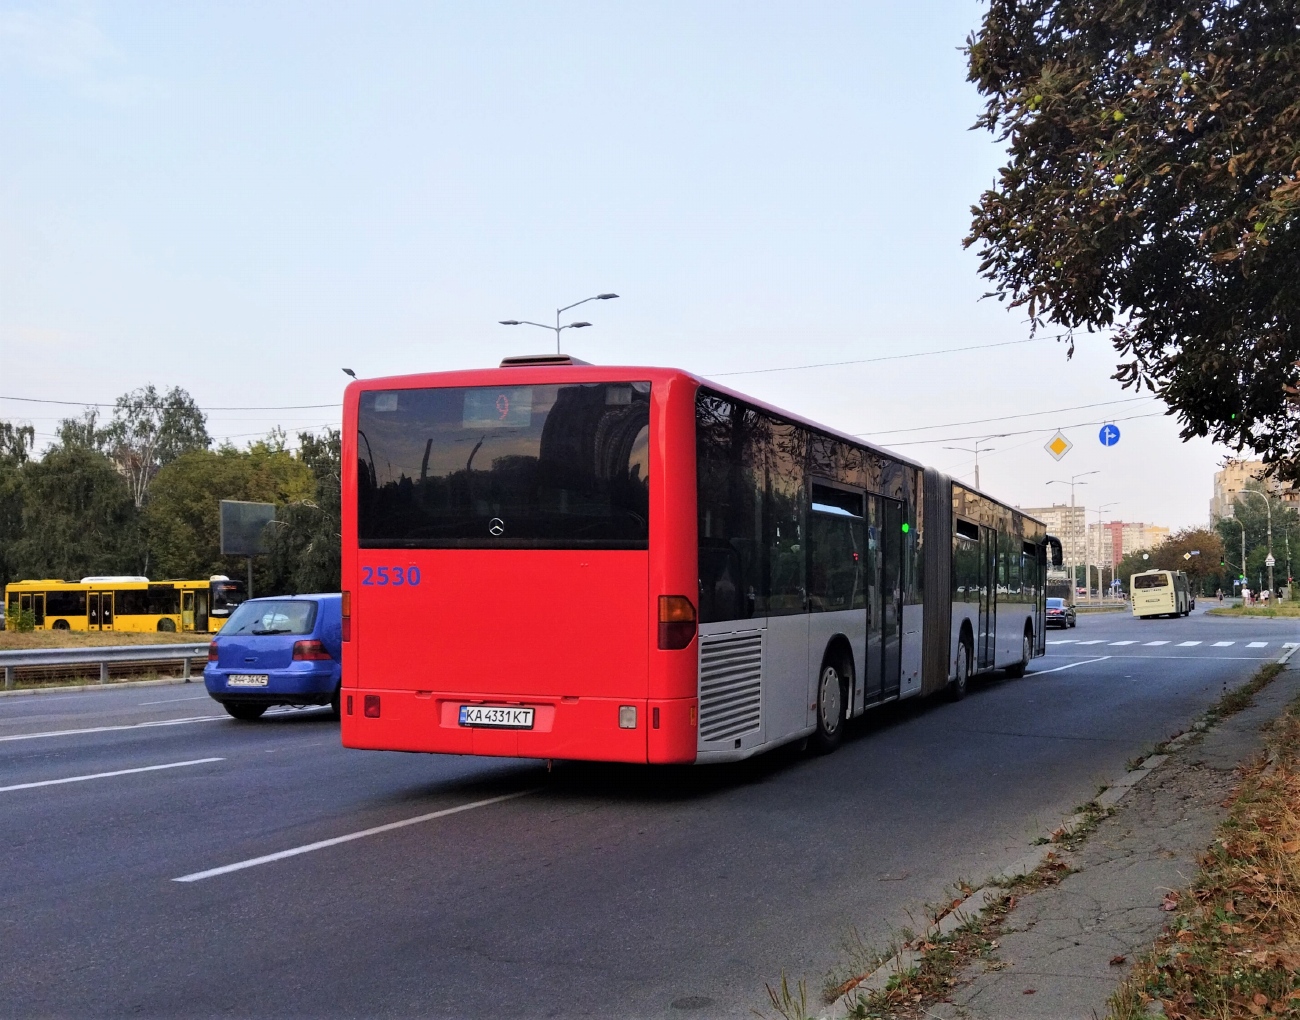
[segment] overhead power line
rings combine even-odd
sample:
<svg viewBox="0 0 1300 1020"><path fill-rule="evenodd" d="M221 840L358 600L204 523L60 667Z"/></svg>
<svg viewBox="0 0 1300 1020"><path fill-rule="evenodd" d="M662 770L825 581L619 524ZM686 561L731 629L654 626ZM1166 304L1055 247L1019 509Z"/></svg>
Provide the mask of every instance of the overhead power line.
<svg viewBox="0 0 1300 1020"><path fill-rule="evenodd" d="M1093 403L1033 412L1027 412L1010 415L942 424L853 434L863 438L872 438L880 436L978 424L1061 413L1077 410L1158 399L1151 396L1145 395L1110 401Z"/></svg>
<svg viewBox="0 0 1300 1020"><path fill-rule="evenodd" d="M725 372L701 373L709 377L724 377L782 372L831 367L837 367L918 358L977 350L982 350L1037 342L1049 339L1061 340L1070 334L1058 334L1053 336L1038 336L1025 339L934 350L843 361Z"/></svg>
<svg viewBox="0 0 1300 1020"><path fill-rule="evenodd" d="M895 447L922 445L986 438L996 438L1046 432L1061 429L1078 428L1166 415L1164 411L1114 418L1107 418L1058 426L1033 428L994 434L982 433L958 436L949 436L933 439L917 440L895 443L886 441L883 445Z"/></svg>
<svg viewBox="0 0 1300 1020"><path fill-rule="evenodd" d="M331 403L302 405L217 406L201 407L202 411L227 411L294 410L336 408L342 406L341 401ZM105 408L116 408L116 402L109 403L101 402L64 400L0 395L0 400L4 400L29 403L48 404L67 406ZM154 409L167 409L172 405L164 404L144 405Z"/></svg>

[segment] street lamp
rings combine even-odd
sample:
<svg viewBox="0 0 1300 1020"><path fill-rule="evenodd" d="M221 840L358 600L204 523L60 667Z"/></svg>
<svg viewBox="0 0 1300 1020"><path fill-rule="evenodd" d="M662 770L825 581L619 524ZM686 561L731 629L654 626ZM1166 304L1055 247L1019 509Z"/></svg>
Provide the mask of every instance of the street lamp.
<svg viewBox="0 0 1300 1020"><path fill-rule="evenodd" d="M979 458L982 443L989 439L1003 437L1000 435L995 436L991 436L976 440L974 448L970 448L955 446L944 446L943 449L972 453L975 459L974 473L975 487L978 491L980 489ZM984 446L982 452L990 452L996 448Z"/></svg>
<svg viewBox="0 0 1300 1020"><path fill-rule="evenodd" d="M1098 573L1099 577L1098 592L1098 598L1099 604L1103 599L1103 577L1101 559L1102 525L1102 516L1105 511L1119 504L1118 500L1093 509L1098 513ZM1107 563L1111 570L1113 583L1114 577L1113 548L1113 538L1111 548L1107 556Z"/></svg>
<svg viewBox="0 0 1300 1020"><path fill-rule="evenodd" d="M1266 494L1257 490L1242 488L1241 493L1249 493L1262 496L1265 500L1267 515L1267 564L1269 584L1269 598L1274 590L1274 560L1272 544L1271 502ZM1243 564L1242 569L1244 575L1244 537L1243 540Z"/></svg>
<svg viewBox="0 0 1300 1020"><path fill-rule="evenodd" d="M1064 480L1050 480L1045 484L1069 484L1071 493L1070 507L1073 511L1075 505L1075 494L1074 489L1077 484L1089 484L1085 482L1077 482L1077 479L1090 475L1100 473L1100 469L1084 472L1071 476L1068 482ZM1074 571L1075 565L1073 555L1075 551L1075 537L1071 535L1070 577L1071 593L1073 599L1073 590L1076 583ZM1072 531L1075 526L1073 513L1070 517L1070 527ZM1086 525L1083 535L1086 541Z"/></svg>
<svg viewBox="0 0 1300 1020"><path fill-rule="evenodd" d="M551 330L555 333L557 348L557 355L561 354L560 345L560 335L563 329L583 328L591 326L590 322L580 321L561 326L560 321L560 316L563 312L593 300L606 300L618 298L619 294L611 293L603 293L582 300L556 310L556 322L554 326L523 320L500 320L500 324L511 326L525 324Z"/></svg>

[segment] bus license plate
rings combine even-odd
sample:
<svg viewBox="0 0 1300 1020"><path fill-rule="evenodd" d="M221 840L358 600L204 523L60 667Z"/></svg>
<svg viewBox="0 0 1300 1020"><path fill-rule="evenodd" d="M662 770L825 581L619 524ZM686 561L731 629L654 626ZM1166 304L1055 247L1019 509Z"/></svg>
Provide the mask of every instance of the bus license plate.
<svg viewBox="0 0 1300 1020"><path fill-rule="evenodd" d="M469 727L479 727L532 729L534 722L534 709L530 707L497 706L485 705L461 705L459 709L459 725Z"/></svg>
<svg viewBox="0 0 1300 1020"><path fill-rule="evenodd" d="M229 687L264 687L268 685L269 679L269 675L263 674L232 674L227 677L226 685Z"/></svg>

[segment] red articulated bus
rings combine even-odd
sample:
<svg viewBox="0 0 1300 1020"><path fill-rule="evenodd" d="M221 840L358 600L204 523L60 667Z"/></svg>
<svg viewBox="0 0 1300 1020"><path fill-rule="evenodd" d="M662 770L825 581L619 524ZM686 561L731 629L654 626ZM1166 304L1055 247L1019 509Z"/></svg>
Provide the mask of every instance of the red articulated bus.
<svg viewBox="0 0 1300 1020"><path fill-rule="evenodd" d="M343 444L343 744L355 748L648 763L731 762L797 739L833 749L850 718L886 701L945 690L960 697L971 675L996 668L1019 672L1043 649L1046 548L1060 548L1039 522L920 465L674 369L594 367L561 355L508 359L499 368L358 381L345 391Z"/></svg>

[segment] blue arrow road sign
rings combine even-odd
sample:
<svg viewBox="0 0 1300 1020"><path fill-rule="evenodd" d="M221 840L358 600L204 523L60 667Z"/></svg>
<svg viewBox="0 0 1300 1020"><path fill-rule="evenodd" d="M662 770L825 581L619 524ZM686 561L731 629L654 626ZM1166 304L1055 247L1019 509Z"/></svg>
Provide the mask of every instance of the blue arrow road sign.
<svg viewBox="0 0 1300 1020"><path fill-rule="evenodd" d="M1114 424L1108 424L1103 426L1099 433L1099 439L1102 445L1108 447L1116 445L1120 438L1120 430Z"/></svg>

